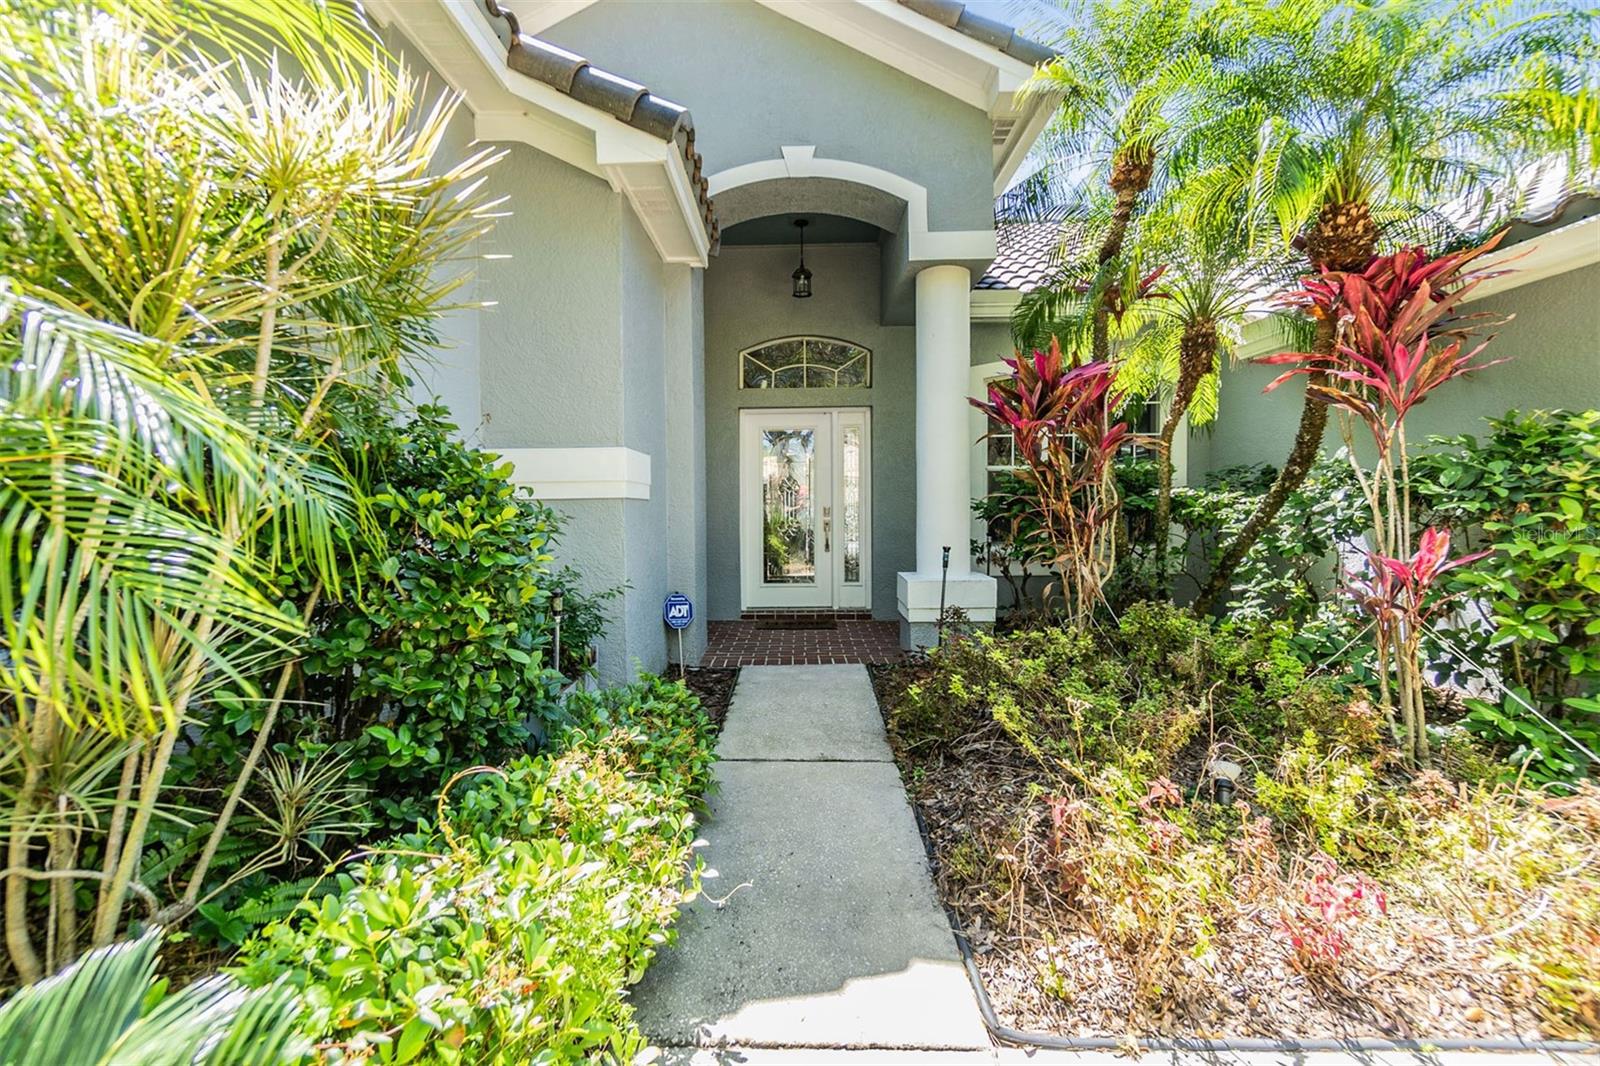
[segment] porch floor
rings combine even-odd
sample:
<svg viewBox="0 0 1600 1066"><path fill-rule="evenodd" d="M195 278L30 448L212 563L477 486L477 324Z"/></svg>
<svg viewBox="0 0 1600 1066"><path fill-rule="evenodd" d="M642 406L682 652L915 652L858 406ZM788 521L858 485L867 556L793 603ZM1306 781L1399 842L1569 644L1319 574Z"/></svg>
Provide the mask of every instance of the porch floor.
<svg viewBox="0 0 1600 1066"><path fill-rule="evenodd" d="M899 643L899 628L897 622L875 621L852 613L821 617L821 625L831 624L832 628L803 628L807 623L806 612L772 612L772 616L748 617L738 621L709 621L708 644L700 664L704 668L729 668L764 665L811 665L884 663L897 661L903 655Z"/></svg>

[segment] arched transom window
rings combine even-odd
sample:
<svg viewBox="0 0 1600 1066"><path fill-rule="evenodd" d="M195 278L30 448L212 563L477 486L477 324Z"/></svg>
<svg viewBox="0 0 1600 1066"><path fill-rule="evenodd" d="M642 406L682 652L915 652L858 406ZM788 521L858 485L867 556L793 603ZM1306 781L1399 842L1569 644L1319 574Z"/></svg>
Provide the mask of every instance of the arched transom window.
<svg viewBox="0 0 1600 1066"><path fill-rule="evenodd" d="M865 388L870 386L871 354L869 349L843 340L813 336L799 336L770 341L744 350L740 353L741 370L740 387L747 389L780 388Z"/></svg>

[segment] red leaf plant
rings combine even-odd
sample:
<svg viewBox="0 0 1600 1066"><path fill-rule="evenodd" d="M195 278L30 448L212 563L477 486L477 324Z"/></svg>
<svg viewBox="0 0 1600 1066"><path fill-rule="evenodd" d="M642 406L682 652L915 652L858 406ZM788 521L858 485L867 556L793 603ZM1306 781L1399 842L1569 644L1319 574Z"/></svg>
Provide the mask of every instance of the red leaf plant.
<svg viewBox="0 0 1600 1066"><path fill-rule="evenodd" d="M1353 872L1341 872L1332 858L1321 856L1290 887L1290 896L1280 906L1279 931L1286 939L1300 968L1307 971L1325 971L1342 959L1354 945L1352 935L1387 916L1387 897L1381 886L1367 875Z"/></svg>
<svg viewBox="0 0 1600 1066"><path fill-rule="evenodd" d="M1307 375L1307 392L1343 412L1340 422L1348 456L1371 513L1373 578L1356 591L1365 603L1409 603L1406 609L1377 610L1381 704L1392 725L1395 719L1389 684L1392 666L1402 705L1400 738L1410 761L1425 762L1429 753L1420 700L1423 677L1418 629L1427 617L1421 613L1425 588L1439 572L1423 573L1427 567L1444 565L1437 532L1412 556L1411 494L1405 424L1408 414L1445 383L1501 362L1479 360L1489 341L1470 343L1489 315L1457 313L1470 291L1500 271L1468 270L1472 263L1497 246L1503 233L1471 249L1432 258L1419 246L1376 257L1361 271L1327 271L1303 279L1299 289L1284 296L1283 302L1319 320L1335 322L1335 342L1332 353L1286 352L1257 359L1264 364L1289 366L1266 387L1269 392L1297 375ZM1355 444L1353 425L1357 419L1367 427L1377 453L1370 471L1363 465Z"/></svg>
<svg viewBox="0 0 1600 1066"><path fill-rule="evenodd" d="M1373 616L1378 633L1379 671L1382 703L1393 724L1392 700L1389 689L1389 659L1394 656L1397 666L1401 737L1411 742L1408 754L1417 761L1426 762L1427 750L1423 696L1424 675L1420 667L1422 631L1430 620L1443 606L1447 600L1432 593L1441 575L1491 554L1487 550L1450 559L1450 534L1445 530L1430 527L1421 533L1418 550L1410 558L1396 558L1373 551L1366 552L1371 573L1366 576L1349 575L1349 591L1364 610Z"/></svg>
<svg viewBox="0 0 1600 1066"><path fill-rule="evenodd" d="M1466 343L1488 315L1457 316L1456 310L1473 288L1502 271L1465 272L1466 266L1498 245L1503 233L1474 248L1430 259L1421 246L1374 258L1363 271L1329 271L1302 279L1300 290L1284 295L1282 302L1320 319L1334 318L1337 326L1334 351L1324 356L1309 352L1285 352L1256 359L1266 365L1292 365L1265 387L1269 392L1299 374L1314 377L1307 389L1326 402L1346 410L1367 424L1381 455L1389 452L1408 412L1446 382L1505 360L1473 363L1490 341L1467 348Z"/></svg>
<svg viewBox="0 0 1600 1066"><path fill-rule="evenodd" d="M986 399L969 401L998 427L992 432L1012 435L1024 471L1020 476L1034 488L1036 510L1047 553L1072 620L1083 626L1089 622L1115 565L1115 539L1111 529L1120 512L1120 502L1111 473L1112 462L1120 447L1136 439L1125 422L1114 419L1126 397L1114 387L1115 370L1109 362L1073 364L1054 338L1049 348L1005 360L1011 377L991 384Z"/></svg>

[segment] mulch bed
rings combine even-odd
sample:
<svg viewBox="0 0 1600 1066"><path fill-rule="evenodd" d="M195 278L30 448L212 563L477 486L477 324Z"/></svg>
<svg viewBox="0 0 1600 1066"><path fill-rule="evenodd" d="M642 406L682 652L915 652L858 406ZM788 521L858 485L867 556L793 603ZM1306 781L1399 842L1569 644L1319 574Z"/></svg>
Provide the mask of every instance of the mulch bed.
<svg viewBox="0 0 1600 1066"><path fill-rule="evenodd" d="M725 720L739 672L738 668L690 668L685 671L683 678L684 683L699 699L703 708L712 722L714 729L719 732Z"/></svg>
<svg viewBox="0 0 1600 1066"><path fill-rule="evenodd" d="M1391 912L1393 935L1357 967L1331 979L1310 978L1293 967L1282 946L1276 911L1267 900L1221 929L1205 966L1185 964L1186 980L1153 1011L1138 1005L1128 964L1073 918L1071 904L1054 896L1047 879L1033 876L1027 853L1007 866L1010 882L974 871L974 841L1002 839L1028 818L1036 822L1019 851L1049 831L1038 798L1045 783L1037 768L999 729L978 729L943 756L923 757L895 749L903 778L926 827L939 892L970 943L988 995L1002 1024L1026 1031L1072 1036L1306 1039L1539 1037L1541 1021L1526 1002L1507 998L1490 950L1455 951L1439 917L1397 906ZM922 661L869 668L881 708L928 669Z"/></svg>

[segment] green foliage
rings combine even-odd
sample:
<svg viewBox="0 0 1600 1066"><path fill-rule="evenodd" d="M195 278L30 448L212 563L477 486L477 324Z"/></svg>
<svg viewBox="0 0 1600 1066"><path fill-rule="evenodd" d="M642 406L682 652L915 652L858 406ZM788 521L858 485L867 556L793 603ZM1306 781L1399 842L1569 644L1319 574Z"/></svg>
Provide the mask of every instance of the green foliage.
<svg viewBox="0 0 1600 1066"><path fill-rule="evenodd" d="M1233 578L1234 596L1225 606L1229 617L1242 620L1281 618L1299 620L1314 614L1324 597L1328 575L1334 566L1337 545L1358 539L1370 518L1347 458L1342 453L1319 460L1245 557ZM1230 467L1209 473L1205 486L1173 489L1173 517L1193 541L1208 564L1213 564L1253 513L1276 475L1268 467Z"/></svg>
<svg viewBox="0 0 1600 1066"><path fill-rule="evenodd" d="M1257 773L1254 786L1256 801L1281 825L1303 834L1328 854L1340 859L1368 862L1376 856L1392 853L1402 844L1395 831L1394 818L1384 818L1384 798L1371 763L1341 749L1329 749L1310 730L1298 742L1283 749L1271 774Z"/></svg>
<svg viewBox="0 0 1600 1066"><path fill-rule="evenodd" d="M1347 698L1322 683L1306 682L1306 669L1294 651L1287 626L1219 625L1168 605L1141 602L1126 609L1114 630L1090 632L1045 626L1000 636L980 632L931 653L928 675L907 686L891 706L890 721L899 742L910 751L948 746L980 721L993 718L1025 753L1075 779L1100 764L1127 765L1153 776L1169 772L1180 751L1206 729L1242 740L1271 740L1292 729L1315 728L1369 738L1370 729L1353 724Z"/></svg>
<svg viewBox="0 0 1600 1066"><path fill-rule="evenodd" d="M635 686L576 701L550 752L515 760L502 772L489 771L460 786L439 839L385 853L338 879L339 890L265 930L241 955L241 977L254 987L282 979L301 992L301 1029L338 1061L370 1055L379 1062L490 1063L629 1061L644 1047L623 993L668 938L677 907L697 891L691 868L695 798L709 780L711 726L687 689L656 679Z"/></svg>
<svg viewBox="0 0 1600 1066"><path fill-rule="evenodd" d="M1414 460L1414 490L1434 523L1451 525L1461 544L1493 550L1491 555L1458 571L1451 589L1481 602L1491 625L1466 624L1435 639L1435 658L1463 682L1502 681L1506 690L1500 699L1471 701L1470 727L1502 744L1515 765L1532 759L1527 772L1533 780L1548 783L1571 782L1594 772L1593 761L1578 744L1600 751L1600 492L1600 411L1521 414L1514 411L1490 422L1490 433L1481 441L1471 435L1430 441L1430 451Z"/></svg>
<svg viewBox="0 0 1600 1066"><path fill-rule="evenodd" d="M456 440L443 408L424 407L397 429L382 421L351 437L345 448L369 471L371 509L382 536L348 564L360 592L317 612L304 666L308 697L330 707L298 722L302 746L341 745L349 779L373 790L382 818L396 830L415 823L444 779L461 766L498 759L528 749L535 725L550 719L563 678L550 667L552 632L548 597L560 581L549 550L558 525L555 514L510 482L510 465ZM582 636L568 632L567 648Z"/></svg>
<svg viewBox="0 0 1600 1066"><path fill-rule="evenodd" d="M135 940L95 950L49 979L22 989L0 1008L0 1061L12 1066L111 1066L136 1063L140 1066L269 1066L300 1062L310 1048L296 1031L293 992L281 981L248 992L233 978L212 975L173 994L155 974L161 934L152 930Z"/></svg>
<svg viewBox="0 0 1600 1066"><path fill-rule="evenodd" d="M556 514L509 481L509 465L458 440L443 408L424 406L399 426L380 413L349 413L340 446L377 528L341 566L354 590L341 601L323 604L313 611L297 701L273 725L273 741L281 750L337 761L343 785L369 795L359 820L402 831L431 813L432 798L443 781L465 765L502 759L531 750L560 715L557 696L566 678L551 667L554 631L549 597L563 588L562 662L573 677L587 671L587 644L599 633L605 596L585 596L573 572L557 569L550 553L560 526ZM178 778L187 784L229 779L244 758L239 739L264 726L265 700L224 695L200 745L178 761ZM261 805L280 802L270 780L263 780Z"/></svg>

